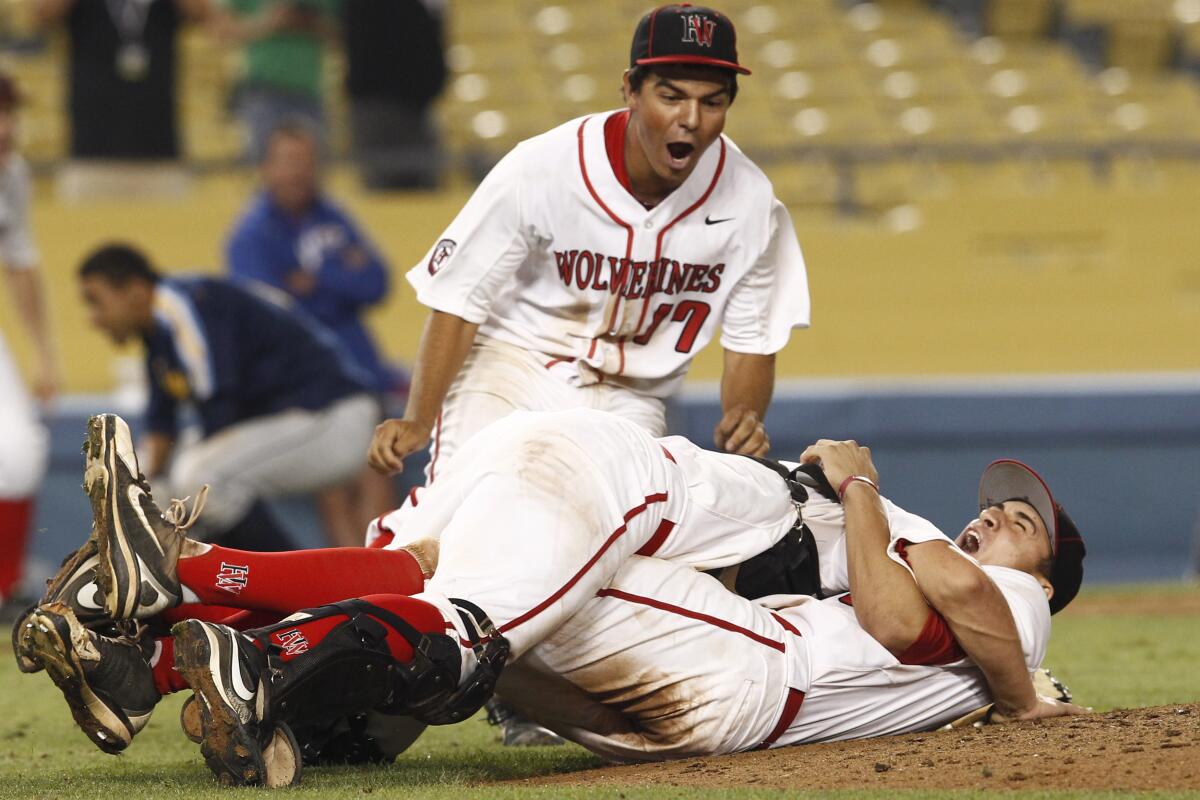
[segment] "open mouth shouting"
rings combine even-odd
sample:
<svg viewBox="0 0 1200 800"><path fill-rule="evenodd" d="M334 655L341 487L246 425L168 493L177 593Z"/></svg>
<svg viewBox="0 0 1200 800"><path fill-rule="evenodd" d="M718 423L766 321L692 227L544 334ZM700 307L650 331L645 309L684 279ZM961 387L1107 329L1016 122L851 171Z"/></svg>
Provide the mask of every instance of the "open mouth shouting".
<svg viewBox="0 0 1200 800"><path fill-rule="evenodd" d="M668 153L668 162L672 169L679 170L685 169L690 163L696 149L694 144L686 142L671 142L666 145Z"/></svg>
<svg viewBox="0 0 1200 800"><path fill-rule="evenodd" d="M982 532L973 527L968 527L959 537L957 543L962 551L970 555L976 554L979 550L983 543L983 539Z"/></svg>

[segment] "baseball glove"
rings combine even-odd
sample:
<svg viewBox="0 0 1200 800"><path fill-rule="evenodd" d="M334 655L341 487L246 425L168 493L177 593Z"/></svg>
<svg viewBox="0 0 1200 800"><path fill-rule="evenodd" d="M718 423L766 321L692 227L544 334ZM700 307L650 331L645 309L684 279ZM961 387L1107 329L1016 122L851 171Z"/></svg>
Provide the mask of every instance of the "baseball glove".
<svg viewBox="0 0 1200 800"><path fill-rule="evenodd" d="M1063 702L1072 702L1073 696L1068 687L1053 675L1048 668L1040 668L1033 673L1034 688L1039 695ZM942 731L970 726L980 727L992 722L993 704L989 704L965 715L942 727Z"/></svg>

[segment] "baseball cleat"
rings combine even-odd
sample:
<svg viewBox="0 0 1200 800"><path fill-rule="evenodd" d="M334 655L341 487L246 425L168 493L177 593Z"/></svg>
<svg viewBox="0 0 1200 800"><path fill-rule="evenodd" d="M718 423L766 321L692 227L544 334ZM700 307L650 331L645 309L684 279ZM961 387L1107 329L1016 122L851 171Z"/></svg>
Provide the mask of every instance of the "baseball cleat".
<svg viewBox="0 0 1200 800"><path fill-rule="evenodd" d="M287 725L265 725L263 721L267 690L260 678L266 662L265 655L245 636L229 627L188 619L173 626L172 632L175 637L175 666L195 693L194 709L199 711L201 723L201 751L208 766L221 784L235 786L267 786L273 788L298 784L301 770L300 748ZM195 724L180 716L186 732Z"/></svg>
<svg viewBox="0 0 1200 800"><path fill-rule="evenodd" d="M151 669L139 644L128 637L112 638L102 636L84 626L67 605L56 602L36 608L29 616L29 650L62 692L76 722L97 747L110 754L120 753L144 727L161 696L154 685Z"/></svg>
<svg viewBox="0 0 1200 800"><path fill-rule="evenodd" d="M566 744L566 740L557 734L529 719L497 698L493 698L485 705L488 724L501 727L503 747L557 746Z"/></svg>
<svg viewBox="0 0 1200 800"><path fill-rule="evenodd" d="M96 582L95 570L99 562L97 545L94 538L89 538L80 549L65 559L57 574L47 581L47 589L37 606L32 606L19 616L13 628L12 641L19 669L26 673L35 672L43 668L30 652L31 617L38 607L58 602L68 606L80 623L90 626L108 622L108 618L104 611L104 599Z"/></svg>
<svg viewBox="0 0 1200 800"><path fill-rule="evenodd" d="M200 744L203 740L203 721L200 704L195 695L187 697L180 709L180 724L182 731L187 739L196 744Z"/></svg>
<svg viewBox="0 0 1200 800"><path fill-rule="evenodd" d="M152 497L149 484L140 473L130 430L124 420L113 414L92 416L88 424L84 486L92 505L95 537L98 551L97 581L105 599L105 612L113 619L144 619L179 604L182 594L175 567L188 530L203 507L205 489L201 490L190 516L186 512L182 501L173 501L166 516L162 513Z"/></svg>

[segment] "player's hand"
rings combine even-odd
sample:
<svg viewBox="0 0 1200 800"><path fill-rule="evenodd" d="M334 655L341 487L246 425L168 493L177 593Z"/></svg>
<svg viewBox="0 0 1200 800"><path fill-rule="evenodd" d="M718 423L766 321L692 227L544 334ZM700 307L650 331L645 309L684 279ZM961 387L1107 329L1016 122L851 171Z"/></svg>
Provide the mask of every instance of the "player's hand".
<svg viewBox="0 0 1200 800"><path fill-rule="evenodd" d="M1091 709L1041 695L1037 695L1036 703L1032 708L1022 712L1002 710L997 704L988 716L988 721L999 723L1013 721L1024 721L1062 716L1069 716L1090 713Z"/></svg>
<svg viewBox="0 0 1200 800"><path fill-rule="evenodd" d="M367 455L369 466L386 475L393 475L403 471L403 459L427 446L430 440L431 425L400 419L388 419L376 427Z"/></svg>
<svg viewBox="0 0 1200 800"><path fill-rule="evenodd" d="M840 441L822 439L805 449L800 458L800 462L804 464L816 463L820 466L830 484L835 488L839 488L848 476L857 475L866 476L878 485L878 475L872 460L869 448L861 446L854 440Z"/></svg>
<svg viewBox="0 0 1200 800"><path fill-rule="evenodd" d="M757 456L763 456L768 452L770 444L764 425L755 411L738 406L726 412L714 430L714 442L719 449L729 453Z"/></svg>
<svg viewBox="0 0 1200 800"><path fill-rule="evenodd" d="M34 394L43 405L51 406L61 387L61 379L57 364L51 357L44 357L41 362L31 388Z"/></svg>
<svg viewBox="0 0 1200 800"><path fill-rule="evenodd" d="M300 297L304 297L312 294L316 287L317 283L317 277L312 273L302 270L295 270L287 274L284 280L285 285L288 291L295 296Z"/></svg>

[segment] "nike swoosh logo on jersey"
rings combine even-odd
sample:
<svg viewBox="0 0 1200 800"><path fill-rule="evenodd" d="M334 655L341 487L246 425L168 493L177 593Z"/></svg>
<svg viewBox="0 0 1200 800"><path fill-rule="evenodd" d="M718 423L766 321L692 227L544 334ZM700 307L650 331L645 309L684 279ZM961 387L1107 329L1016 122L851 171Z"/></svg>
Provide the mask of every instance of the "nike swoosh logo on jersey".
<svg viewBox="0 0 1200 800"><path fill-rule="evenodd" d="M713 219L706 215L705 220L705 225L714 225L735 219L731 217L727 218L717 219Z"/></svg>

